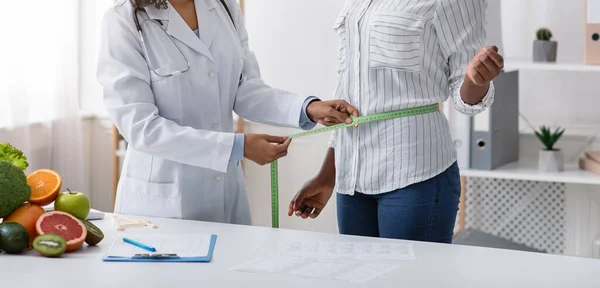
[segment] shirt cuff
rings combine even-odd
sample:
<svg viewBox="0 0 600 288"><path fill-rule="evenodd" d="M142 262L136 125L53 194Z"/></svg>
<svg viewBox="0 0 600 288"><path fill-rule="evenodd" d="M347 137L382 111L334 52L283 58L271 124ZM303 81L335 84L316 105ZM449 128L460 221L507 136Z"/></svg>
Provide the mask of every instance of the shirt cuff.
<svg viewBox="0 0 600 288"><path fill-rule="evenodd" d="M493 104L494 100L495 92L495 88L493 80L490 83L488 90L486 94L479 103L472 105L467 103L463 101L461 94L461 89L465 79L464 77L450 85L451 91L453 95L454 102L456 110L462 113L467 115L472 116L476 115L484 111Z"/></svg>
<svg viewBox="0 0 600 288"><path fill-rule="evenodd" d="M320 99L316 97L312 96L309 96L304 102L301 113L299 123L299 127L305 130L309 130L315 127L316 123L314 122L308 117L307 112L307 106L313 101L320 101Z"/></svg>
<svg viewBox="0 0 600 288"><path fill-rule="evenodd" d="M244 156L244 134L238 133L239 134L235 134L232 152L230 160L232 162L238 162L243 160Z"/></svg>

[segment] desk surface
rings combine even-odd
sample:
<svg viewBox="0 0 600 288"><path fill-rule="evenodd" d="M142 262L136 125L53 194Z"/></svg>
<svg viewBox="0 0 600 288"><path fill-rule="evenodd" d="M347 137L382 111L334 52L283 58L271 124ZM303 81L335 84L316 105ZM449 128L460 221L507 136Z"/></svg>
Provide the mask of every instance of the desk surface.
<svg viewBox="0 0 600 288"><path fill-rule="evenodd" d="M360 287L458 287L462 288L505 287L517 288L524 287L596 287L600 287L600 260L462 246L413 242L417 260L401 262L399 269L363 284L352 284L347 282L306 279L285 275L263 274L230 271L231 267L250 261L268 252L276 252L278 241L296 240L319 241L395 241L383 239L376 239L300 231L161 219L152 219L160 227L155 230L147 228L132 228L139 232L160 233L214 233L218 235L212 263L129 263L103 262L102 257L116 235L110 214L104 220L94 221L104 232L107 238L96 247L90 247L85 244L81 250L56 259L39 257L34 250L22 255L0 255L0 281L2 287L84 287L88 288L103 287L217 287L221 288L258 287L297 287L306 288L329 287L333 288Z"/></svg>

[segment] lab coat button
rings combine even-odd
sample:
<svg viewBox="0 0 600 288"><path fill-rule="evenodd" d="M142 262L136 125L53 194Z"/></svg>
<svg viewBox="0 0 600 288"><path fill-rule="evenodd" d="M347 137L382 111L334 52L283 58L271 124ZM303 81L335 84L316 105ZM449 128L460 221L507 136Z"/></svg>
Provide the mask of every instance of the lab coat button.
<svg viewBox="0 0 600 288"><path fill-rule="evenodd" d="M214 78L216 74L214 71L210 71L208 75L210 78Z"/></svg>
<svg viewBox="0 0 600 288"><path fill-rule="evenodd" d="M217 123L215 123L211 125L211 128L214 129L218 129L219 128L219 124Z"/></svg>
<svg viewBox="0 0 600 288"><path fill-rule="evenodd" d="M217 181L220 181L221 179L221 177L220 176L216 176L213 178Z"/></svg>

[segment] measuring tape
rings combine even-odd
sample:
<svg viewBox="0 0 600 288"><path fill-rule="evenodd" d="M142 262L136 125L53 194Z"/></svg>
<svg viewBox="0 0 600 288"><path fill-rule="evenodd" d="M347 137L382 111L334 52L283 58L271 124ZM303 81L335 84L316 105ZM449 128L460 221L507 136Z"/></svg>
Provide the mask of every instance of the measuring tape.
<svg viewBox="0 0 600 288"><path fill-rule="evenodd" d="M410 116L425 114L439 111L439 104L433 104L427 106L417 107L382 113L358 117L351 116L352 120L353 120L351 124L343 123L321 128L299 133L288 136L291 139L303 137L349 127L358 127L359 124L365 123L392 119ZM278 161L276 160L270 164L271 178L271 196L272 228L279 228L279 204Z"/></svg>

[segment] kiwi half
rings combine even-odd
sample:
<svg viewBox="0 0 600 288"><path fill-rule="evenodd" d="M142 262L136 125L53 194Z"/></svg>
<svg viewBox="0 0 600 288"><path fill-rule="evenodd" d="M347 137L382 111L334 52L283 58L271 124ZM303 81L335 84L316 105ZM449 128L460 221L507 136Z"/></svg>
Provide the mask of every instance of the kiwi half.
<svg viewBox="0 0 600 288"><path fill-rule="evenodd" d="M96 245L103 240L104 236L102 231L95 225L90 222L89 221L80 219L86 228L88 233L87 234L85 241L89 246L94 246Z"/></svg>
<svg viewBox="0 0 600 288"><path fill-rule="evenodd" d="M58 257L62 255L66 251L67 245L66 240L61 236L54 234L46 234L38 236L34 239L33 244L33 248L37 251L42 255L48 257Z"/></svg>

